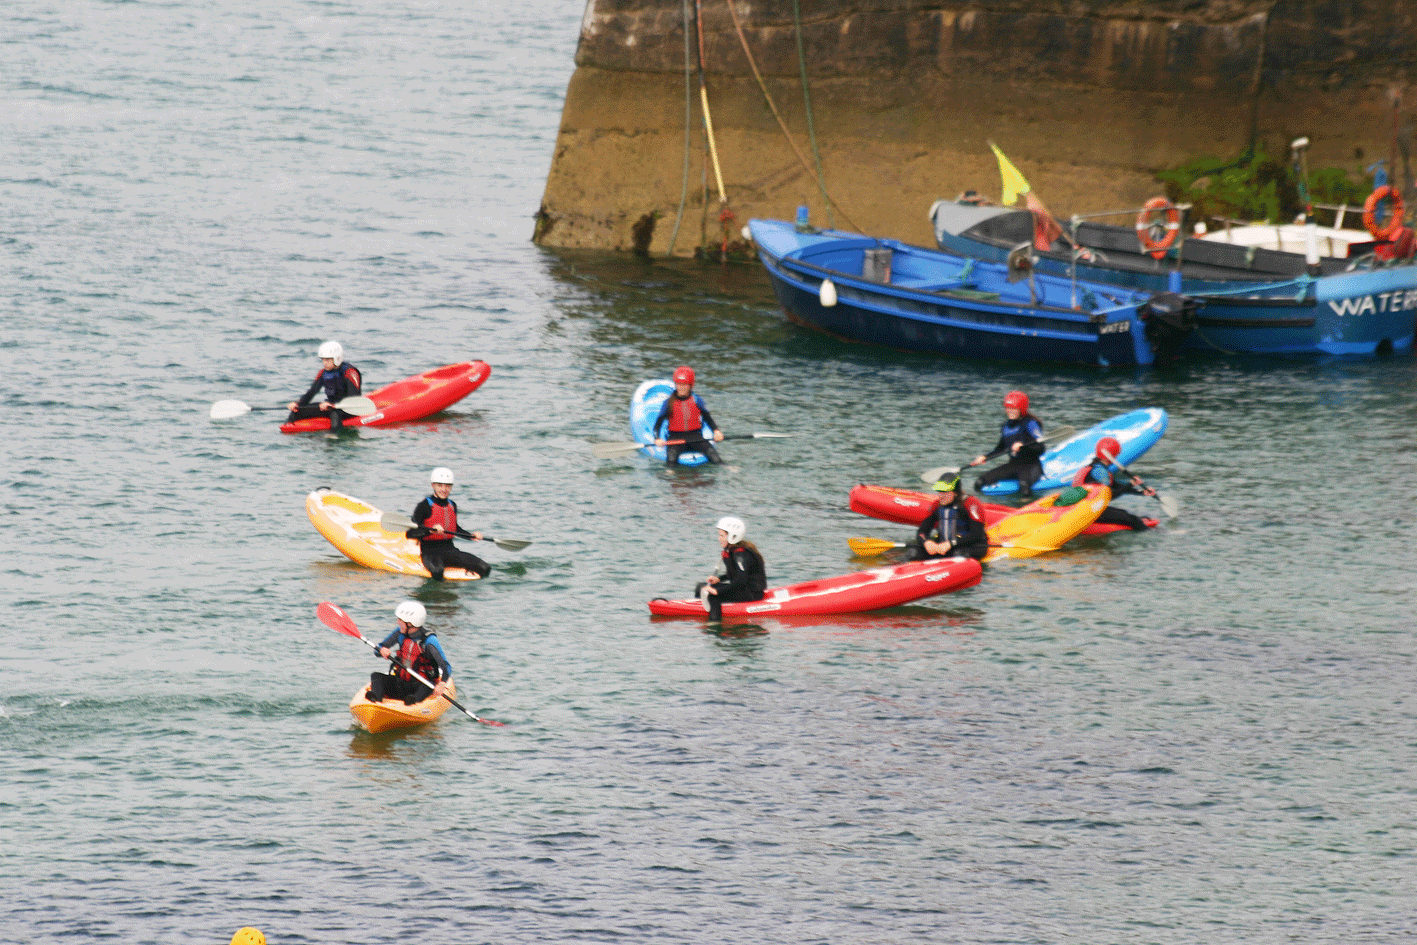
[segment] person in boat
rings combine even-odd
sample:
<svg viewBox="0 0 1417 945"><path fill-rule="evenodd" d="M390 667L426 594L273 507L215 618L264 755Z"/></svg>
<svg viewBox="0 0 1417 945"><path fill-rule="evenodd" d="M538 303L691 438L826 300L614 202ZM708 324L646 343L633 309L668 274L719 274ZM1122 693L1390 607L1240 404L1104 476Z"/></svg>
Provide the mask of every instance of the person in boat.
<svg viewBox="0 0 1417 945"><path fill-rule="evenodd" d="M918 545L912 546L910 560L923 560L948 557L964 557L982 559L988 552L988 540L984 508L978 499L964 494L958 472L937 482L933 488L940 494L938 505L920 524L917 530Z"/></svg>
<svg viewBox="0 0 1417 945"><path fill-rule="evenodd" d="M701 397L692 391L696 374L689 366L679 366L673 374L675 392L666 399L652 428L656 445L666 447L666 464L674 466L681 452L701 452L712 463L722 463L721 458L711 443L703 437L702 429L706 424L712 432L714 442L721 442L725 436L717 427Z"/></svg>
<svg viewBox="0 0 1417 945"><path fill-rule="evenodd" d="M1071 486L1085 486L1090 482L1109 486L1114 500L1117 496L1125 494L1137 494L1151 497L1156 495L1155 490L1144 484L1140 477L1133 475L1128 478L1124 475L1111 469L1111 465L1121 453L1120 442L1112 437L1102 437L1097 444L1094 457L1086 467L1079 471L1071 482ZM1136 531L1143 531L1152 526L1146 520L1110 503L1099 517L1096 523L1122 525Z"/></svg>
<svg viewBox="0 0 1417 945"><path fill-rule="evenodd" d="M711 621L721 621L723 602L749 602L763 599L767 584L764 559L754 544L746 540L746 524L737 517L727 516L720 519L716 525L725 571L723 578L713 574L695 588L695 593L705 604Z"/></svg>
<svg viewBox="0 0 1417 945"><path fill-rule="evenodd" d="M991 451L976 458L969 464L972 468L1000 455L1009 456L1005 463L980 475L974 484L975 491L982 491L985 486L1004 480L1018 480L1022 496L1031 496L1033 484L1042 476L1041 457L1046 448L1042 442L1043 424L1029 412L1029 399L1023 391L1013 391L1005 396L1003 403L1006 419L1002 425L1000 439Z"/></svg>
<svg viewBox="0 0 1417 945"><path fill-rule="evenodd" d="M468 532L458 527L456 503L449 497L454 485L454 474L447 467L439 467L432 470L430 477L431 494L423 499L414 510L412 517L416 527L406 530L406 537L420 541L421 562L435 580L443 580L444 570L449 567L463 568L484 578L490 574L491 568L486 562L476 556L457 548L453 543L454 536L481 541L481 532Z"/></svg>
<svg viewBox="0 0 1417 945"><path fill-rule="evenodd" d="M290 411L286 422L323 416L329 416L332 430L339 430L350 415L333 408L335 404L349 397L361 395L362 376L355 366L345 361L341 343L334 341L327 341L318 348L318 356L321 360L322 366L310 388L299 400L290 402L287 406ZM317 404L312 403L315 396L323 389L326 400Z"/></svg>
<svg viewBox="0 0 1417 945"><path fill-rule="evenodd" d="M393 662L388 673L372 673L366 699L378 703L387 698L398 699L409 705L443 695L452 676L451 666L435 634L424 629L427 609L417 601L405 600L395 608L396 627L379 645L378 655ZM416 678L414 672L435 683L432 689Z"/></svg>

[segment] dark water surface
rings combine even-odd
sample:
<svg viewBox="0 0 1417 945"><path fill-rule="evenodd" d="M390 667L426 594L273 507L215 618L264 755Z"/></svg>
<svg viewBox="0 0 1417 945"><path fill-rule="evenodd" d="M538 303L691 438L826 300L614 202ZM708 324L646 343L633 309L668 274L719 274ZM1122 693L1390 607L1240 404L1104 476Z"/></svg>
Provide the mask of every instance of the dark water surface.
<svg viewBox="0 0 1417 945"><path fill-rule="evenodd" d="M0 231L4 385L3 612L10 635L0 707L0 942L225 943L244 924L278 942L1389 943L1417 934L1414 483L1417 479L1414 359L1313 363L1195 360L1169 372L1133 374L968 365L845 345L787 324L759 270L540 251L529 242L583 11L578 3L17 1L0 10ZM1137 406L1165 406L1172 429L1138 467L1184 511L1152 533L1089 540L1047 557L992 566L978 588L885 614L753 625L711 635L696 621L651 621L645 600L688 591L716 560L715 519L741 514L780 582L865 568L846 548L851 535L901 538L908 530L851 515L846 492L859 481L910 486L922 468L972 456L993 443L1003 392L1024 387L1047 422L1080 426ZM476 547L496 568L490 581L454 587L368 571L345 560L307 522L302 499L323 484L408 513L435 464L454 467L465 520L495 536L533 539L524 553ZM277 405L302 390L332 336L375 387L439 363L481 357L494 367L484 388L432 421L335 437L279 435L272 413L212 423L205 410L217 398ZM318 601L340 602L370 636L386 632L403 597L423 600L454 662L465 704L510 726L491 730L452 712L423 731L373 737L354 730L345 702L376 663L365 648L314 621ZM630 392L683 361L695 365L714 414L729 432L796 431L797 439L724 445L732 467L668 474L638 458L596 462L587 444L624 438Z"/></svg>

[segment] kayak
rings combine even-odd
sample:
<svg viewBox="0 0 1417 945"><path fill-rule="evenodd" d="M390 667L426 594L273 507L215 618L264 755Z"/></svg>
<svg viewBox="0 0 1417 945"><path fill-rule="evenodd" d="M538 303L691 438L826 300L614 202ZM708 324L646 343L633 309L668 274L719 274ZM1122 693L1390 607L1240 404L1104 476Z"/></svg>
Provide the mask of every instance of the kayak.
<svg viewBox="0 0 1417 945"><path fill-rule="evenodd" d="M441 411L471 393L484 383L490 374L490 366L481 360L446 365L406 378L367 395L379 409L367 416L346 418L342 424L346 427L374 427L420 419ZM282 424L280 430L286 433L309 432L328 430L331 422L325 417L315 417Z"/></svg>
<svg viewBox="0 0 1417 945"><path fill-rule="evenodd" d="M870 569L846 575L768 589L763 599L757 601L724 603L722 609L724 617L780 616L846 614L898 606L927 597L963 589L978 583L982 572L978 561L965 558L946 558ZM662 616L707 617L705 609L700 599L672 600L657 598L648 603L651 614Z"/></svg>
<svg viewBox="0 0 1417 945"><path fill-rule="evenodd" d="M341 552L357 563L373 569L430 578L431 574L422 566L419 542L406 537L403 531L387 531L380 524L383 511L361 500L323 487L310 493L306 500L307 515L320 533ZM464 569L449 567L444 572L445 580L477 580L479 576Z"/></svg>
<svg viewBox="0 0 1417 945"><path fill-rule="evenodd" d="M1103 421L1063 441L1042 455L1043 476L1033 486L1034 492L1067 487L1075 475L1093 459L1098 441L1105 436L1112 436L1120 442L1121 452L1117 458L1123 466L1132 464L1161 438L1167 428L1168 416L1164 409L1152 407L1135 410ZM984 487L981 491L987 495L1009 495L1020 491L1017 480L1003 480Z"/></svg>
<svg viewBox="0 0 1417 945"><path fill-rule="evenodd" d="M634 441L646 444L640 451L664 464L667 457L666 448L653 445L655 438L653 427L664 402L675 390L673 382L666 379L650 379L640 384L632 397L630 407L630 427ZM697 466L709 462L703 453L686 451L679 455L678 464L684 466ZM705 424L701 430L705 439L712 439L712 430Z"/></svg>
<svg viewBox="0 0 1417 945"><path fill-rule="evenodd" d="M451 704L447 698L431 696L423 701L408 705L397 699L387 699L377 704L365 698L370 688L367 684L355 693L349 704L349 710L361 727L372 733L376 733L428 723L442 716ZM446 695L456 699L456 682L449 679Z"/></svg>
<svg viewBox="0 0 1417 945"><path fill-rule="evenodd" d="M918 492L883 486L860 484L852 489L849 495L849 507L853 512L888 521L917 527L938 506L938 494ZM987 525L992 525L1000 519L1017 511L1015 507L982 501ZM1125 525L1094 522L1080 534L1087 536L1101 535L1130 529ZM1154 518L1143 518L1148 527L1155 527L1160 521Z"/></svg>
<svg viewBox="0 0 1417 945"><path fill-rule="evenodd" d="M1090 484L1085 487L1087 495L1069 506L1057 506L1056 502L1065 492L1043 498L1002 518L987 528L990 549L983 561L988 562L1004 558L1026 558L1054 550L1078 535L1106 509L1111 497L1111 488L1098 484Z"/></svg>

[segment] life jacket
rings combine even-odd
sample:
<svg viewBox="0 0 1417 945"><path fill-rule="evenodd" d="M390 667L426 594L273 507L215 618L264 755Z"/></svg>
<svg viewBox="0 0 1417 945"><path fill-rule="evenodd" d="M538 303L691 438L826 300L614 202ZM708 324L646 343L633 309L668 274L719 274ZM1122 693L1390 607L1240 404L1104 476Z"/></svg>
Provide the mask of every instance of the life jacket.
<svg viewBox="0 0 1417 945"><path fill-rule="evenodd" d="M322 370L317 373L317 379L321 383L326 399L331 402L341 400L348 396L360 394L362 377L356 367L345 362L328 371Z"/></svg>
<svg viewBox="0 0 1417 945"><path fill-rule="evenodd" d="M451 541L457 530L457 515L455 503L450 499L442 504L433 496L428 497L431 510L429 517L422 523L423 527L431 529L436 525L442 525L443 533L431 532L421 540L426 541Z"/></svg>
<svg viewBox="0 0 1417 945"><path fill-rule="evenodd" d="M687 398L679 398L676 393L670 397L670 411L667 425L670 434L686 434L691 433L697 435L701 432L703 424L698 395L691 393Z"/></svg>
<svg viewBox="0 0 1417 945"><path fill-rule="evenodd" d="M1091 481L1112 487L1115 483L1115 478L1112 470L1095 457L1090 463L1076 474L1070 485L1080 487L1085 486ZM1100 473L1101 478L1094 476L1094 472Z"/></svg>
<svg viewBox="0 0 1417 945"><path fill-rule="evenodd" d="M410 636L404 636L397 655L396 664L393 671L395 676L409 681L414 678L403 666L411 666L415 672L433 682L437 682L441 674L439 664L425 650L423 642L430 634L420 632L417 638Z"/></svg>
<svg viewBox="0 0 1417 945"><path fill-rule="evenodd" d="M727 580L735 584L742 582L761 598L766 588L765 562L762 557L751 548L741 545L731 545L722 549L721 554L723 561ZM741 552L749 563L746 568L738 557Z"/></svg>
<svg viewBox="0 0 1417 945"><path fill-rule="evenodd" d="M966 517L982 524L987 521L981 501L972 496L968 496L963 499L962 507L956 503L938 505L935 514L935 527L939 536L938 541L952 545L969 530L961 519Z"/></svg>

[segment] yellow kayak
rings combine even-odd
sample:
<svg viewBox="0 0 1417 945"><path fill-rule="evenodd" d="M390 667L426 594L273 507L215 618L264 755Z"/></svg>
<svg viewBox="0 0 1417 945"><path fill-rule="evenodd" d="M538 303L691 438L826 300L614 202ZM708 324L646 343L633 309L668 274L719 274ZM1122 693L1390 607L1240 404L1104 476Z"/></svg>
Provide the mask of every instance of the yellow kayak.
<svg viewBox="0 0 1417 945"><path fill-rule="evenodd" d="M1107 486L1092 483L1086 487L1087 496L1070 505L1055 507L1056 501L1068 491L1043 498L995 522L987 531L990 547L985 562L1007 557L1020 558L1030 557L1056 549L1083 531L1099 517L1110 502L1111 492Z"/></svg>
<svg viewBox="0 0 1417 945"><path fill-rule="evenodd" d="M429 698L409 706L397 699L387 699L379 703L368 701L366 697L370 687L366 684L355 693L349 705L349 710L361 727L372 733L376 733L423 724L438 719L452 705L446 697ZM447 697L456 698L456 681L448 680Z"/></svg>
<svg viewBox="0 0 1417 945"><path fill-rule="evenodd" d="M421 562L419 542L406 537L403 531L386 531L381 524L382 510L354 497L323 488L314 491L307 496L306 507L307 515L320 533L336 548L355 562L374 569L429 578L430 574ZM478 580L478 575L461 568L448 567L444 573L444 580Z"/></svg>

